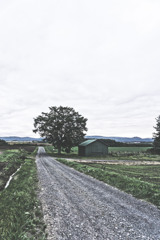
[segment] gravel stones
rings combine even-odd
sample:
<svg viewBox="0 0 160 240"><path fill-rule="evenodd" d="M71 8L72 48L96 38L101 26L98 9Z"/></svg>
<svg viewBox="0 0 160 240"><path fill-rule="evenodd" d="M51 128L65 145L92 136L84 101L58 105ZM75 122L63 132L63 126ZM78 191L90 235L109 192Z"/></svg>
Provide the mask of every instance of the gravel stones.
<svg viewBox="0 0 160 240"><path fill-rule="evenodd" d="M135 199L134 197L110 186L91 177L81 173L58 162L53 158L46 155L43 147L40 147L38 151L37 159L36 159L41 190L40 197L43 206L44 218L47 225L48 237L49 240L128 240L160 240L160 211L154 206L143 201Z"/></svg>

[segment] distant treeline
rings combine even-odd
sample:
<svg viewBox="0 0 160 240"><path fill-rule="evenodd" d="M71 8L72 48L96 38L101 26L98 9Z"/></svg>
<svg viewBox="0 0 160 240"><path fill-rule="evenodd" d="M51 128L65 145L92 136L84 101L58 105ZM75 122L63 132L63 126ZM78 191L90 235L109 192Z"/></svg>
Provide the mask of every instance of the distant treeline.
<svg viewBox="0 0 160 240"><path fill-rule="evenodd" d="M130 143L118 142L114 140L108 139L98 139L100 140L104 142L104 143L108 145L108 147L138 147L142 146L140 147L145 147L152 146L152 143L143 143L145 142L141 143ZM87 139L84 140L91 140L91 138Z"/></svg>
<svg viewBox="0 0 160 240"><path fill-rule="evenodd" d="M3 140L0 140L0 149L6 150L13 149L21 149L21 150L23 149L29 152L33 152L38 145L38 143L13 143L11 144Z"/></svg>
<svg viewBox="0 0 160 240"><path fill-rule="evenodd" d="M5 146L9 144L5 141L0 139L0 146Z"/></svg>

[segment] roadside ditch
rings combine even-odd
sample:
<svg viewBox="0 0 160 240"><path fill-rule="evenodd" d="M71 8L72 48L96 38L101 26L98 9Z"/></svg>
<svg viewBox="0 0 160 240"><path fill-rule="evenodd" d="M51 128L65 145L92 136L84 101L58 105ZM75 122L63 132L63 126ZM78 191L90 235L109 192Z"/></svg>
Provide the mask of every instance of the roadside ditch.
<svg viewBox="0 0 160 240"><path fill-rule="evenodd" d="M26 154L19 151L16 152L8 151L0 156L0 171L1 169L0 178L1 187L0 196L0 239L5 240L15 239L18 240L46 240L45 227L41 205L39 201L37 195L38 190L39 192L38 185L37 170L35 161L35 157L31 157Z"/></svg>

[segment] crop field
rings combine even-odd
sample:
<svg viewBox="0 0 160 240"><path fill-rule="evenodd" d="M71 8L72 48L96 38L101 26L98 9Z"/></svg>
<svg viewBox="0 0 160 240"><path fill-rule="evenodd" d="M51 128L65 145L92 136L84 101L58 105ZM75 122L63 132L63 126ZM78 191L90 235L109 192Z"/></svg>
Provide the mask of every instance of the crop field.
<svg viewBox="0 0 160 240"><path fill-rule="evenodd" d="M104 171L109 172L113 172L117 174L131 178L134 178L138 180L143 181L147 183L156 184L154 185L160 186L160 165L145 165L133 166L123 165L101 164L87 163L86 165L96 168L102 169Z"/></svg>
<svg viewBox="0 0 160 240"><path fill-rule="evenodd" d="M139 146L141 147L109 147L109 153L116 152L128 152L132 153L145 152L152 147L143 147Z"/></svg>
<svg viewBox="0 0 160 240"><path fill-rule="evenodd" d="M22 149L28 152L28 153L32 153L38 145L35 143L36 144L30 143L12 143L14 142L7 144L9 145L4 145L0 146L0 152L2 152L6 150L12 150L16 149L14 150L18 149L16 150Z"/></svg>
<svg viewBox="0 0 160 240"><path fill-rule="evenodd" d="M128 193L131 194L137 198L145 200L152 203L156 205L160 208L160 187L159 189L160 183L160 165L145 165L131 166L116 164L118 165L108 164L102 164L90 162L91 163L86 163L69 161L62 159L57 160L69 166L74 168L79 171L96 178L104 182Z"/></svg>

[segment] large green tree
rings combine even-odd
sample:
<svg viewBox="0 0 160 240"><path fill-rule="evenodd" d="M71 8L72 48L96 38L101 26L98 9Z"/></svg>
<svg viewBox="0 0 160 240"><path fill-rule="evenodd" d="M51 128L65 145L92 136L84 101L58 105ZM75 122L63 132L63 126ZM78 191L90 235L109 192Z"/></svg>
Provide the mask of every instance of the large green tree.
<svg viewBox="0 0 160 240"><path fill-rule="evenodd" d="M160 153L160 114L156 119L156 126L154 127L156 131L153 135L154 140L153 144L154 148L157 153Z"/></svg>
<svg viewBox="0 0 160 240"><path fill-rule="evenodd" d="M78 145L83 139L85 135L85 131L87 131L86 125L87 119L82 116L72 108L70 107L66 107L58 106L60 107L52 106L54 107L49 107L50 111L48 113L42 112L42 114L35 118L34 119L34 124L35 130L34 128L33 132L37 132L41 135L40 136L45 138L51 144L58 149L58 153L61 153L62 147L66 152L70 152L71 148L74 146Z"/></svg>

